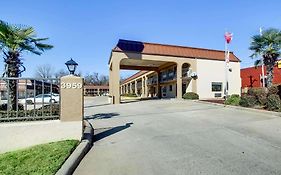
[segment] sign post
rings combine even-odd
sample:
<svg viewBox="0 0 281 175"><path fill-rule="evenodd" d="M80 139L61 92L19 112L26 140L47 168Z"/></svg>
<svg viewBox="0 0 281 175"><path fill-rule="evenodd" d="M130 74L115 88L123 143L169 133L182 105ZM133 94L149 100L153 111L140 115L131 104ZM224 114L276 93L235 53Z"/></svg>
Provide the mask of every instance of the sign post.
<svg viewBox="0 0 281 175"><path fill-rule="evenodd" d="M61 95L60 104L60 120L63 121L82 121L84 114L84 100L83 89L84 91L83 84L83 78L72 75L68 75L61 78L60 83L60 97Z"/></svg>

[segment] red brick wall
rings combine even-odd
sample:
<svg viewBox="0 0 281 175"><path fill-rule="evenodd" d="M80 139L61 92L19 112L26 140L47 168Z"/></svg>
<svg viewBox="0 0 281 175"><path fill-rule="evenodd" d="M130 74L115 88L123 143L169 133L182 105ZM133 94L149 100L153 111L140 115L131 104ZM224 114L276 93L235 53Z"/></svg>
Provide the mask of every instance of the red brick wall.
<svg viewBox="0 0 281 175"><path fill-rule="evenodd" d="M262 73L261 66L260 66L256 68L254 67L252 67L241 69L241 73L242 89L246 87L262 87L262 82L260 81L260 77ZM281 69L278 69L276 65L274 68L274 73L273 84L281 84ZM265 69L265 77L266 75L266 67Z"/></svg>

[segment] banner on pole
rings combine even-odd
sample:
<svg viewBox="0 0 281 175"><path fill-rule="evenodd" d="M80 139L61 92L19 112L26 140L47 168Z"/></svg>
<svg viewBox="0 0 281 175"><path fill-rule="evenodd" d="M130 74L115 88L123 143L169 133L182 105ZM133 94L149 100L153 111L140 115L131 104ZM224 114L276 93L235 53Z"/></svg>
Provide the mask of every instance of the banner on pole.
<svg viewBox="0 0 281 175"><path fill-rule="evenodd" d="M224 36L227 43L228 44L232 41L233 35L233 33L227 32L226 32Z"/></svg>

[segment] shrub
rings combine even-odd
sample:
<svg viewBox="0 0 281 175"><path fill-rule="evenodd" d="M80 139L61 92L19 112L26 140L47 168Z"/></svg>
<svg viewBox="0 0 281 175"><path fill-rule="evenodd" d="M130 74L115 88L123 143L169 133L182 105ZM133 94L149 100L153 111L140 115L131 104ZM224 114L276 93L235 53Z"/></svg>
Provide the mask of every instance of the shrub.
<svg viewBox="0 0 281 175"><path fill-rule="evenodd" d="M127 94L122 94L122 96L127 97L136 97L138 96L134 93L129 93Z"/></svg>
<svg viewBox="0 0 281 175"><path fill-rule="evenodd" d="M196 93L192 92L188 92L183 95L183 99L189 99L190 100L199 99L199 95Z"/></svg>
<svg viewBox="0 0 281 175"><path fill-rule="evenodd" d="M256 105L257 101L255 96L251 95L246 95L242 96L240 100L239 105L245 107L254 107Z"/></svg>
<svg viewBox="0 0 281 175"><path fill-rule="evenodd" d="M267 101L267 94L266 89L262 88L258 89L256 89L255 92L254 96L255 96L260 105L265 105Z"/></svg>
<svg viewBox="0 0 281 175"><path fill-rule="evenodd" d="M240 96L237 94L232 94L225 102L226 105L233 105L238 106L240 101Z"/></svg>
<svg viewBox="0 0 281 175"><path fill-rule="evenodd" d="M272 86L268 88L268 94L269 96L273 94L278 94L278 90L279 91L277 86Z"/></svg>
<svg viewBox="0 0 281 175"><path fill-rule="evenodd" d="M3 104L0 105L0 110L2 111L6 111L7 109L7 103ZM23 110L24 108L24 106L22 104L18 104L18 110Z"/></svg>
<svg viewBox="0 0 281 175"><path fill-rule="evenodd" d="M250 88L247 93L247 95L255 96L255 89L254 88Z"/></svg>
<svg viewBox="0 0 281 175"><path fill-rule="evenodd" d="M272 94L268 96L267 101L267 109L269 110L276 111L281 109L281 102L280 97L276 94Z"/></svg>
<svg viewBox="0 0 281 175"><path fill-rule="evenodd" d="M277 96L278 94L281 99L281 85L278 85L277 87L278 89L278 91Z"/></svg>

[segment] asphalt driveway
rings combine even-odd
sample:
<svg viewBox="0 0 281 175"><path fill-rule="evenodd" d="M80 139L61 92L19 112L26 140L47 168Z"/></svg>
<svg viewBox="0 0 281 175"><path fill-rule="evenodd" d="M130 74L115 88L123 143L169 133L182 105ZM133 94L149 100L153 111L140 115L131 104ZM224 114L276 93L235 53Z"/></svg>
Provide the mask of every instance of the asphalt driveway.
<svg viewBox="0 0 281 175"><path fill-rule="evenodd" d="M187 174L192 175L198 174L229 175L229 174L254 175L281 174L281 117L271 115L258 112L254 112L229 108L215 105L189 101L167 100L152 100L116 105L102 105L102 102L97 105L89 106L85 109L85 113L92 123L95 129L95 137L96 141L93 147L79 165L74 174L121 175L183 175ZM95 101L107 101L102 97L92 99Z"/></svg>

